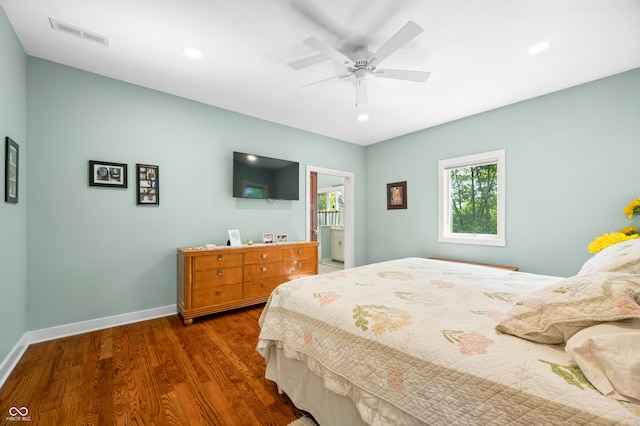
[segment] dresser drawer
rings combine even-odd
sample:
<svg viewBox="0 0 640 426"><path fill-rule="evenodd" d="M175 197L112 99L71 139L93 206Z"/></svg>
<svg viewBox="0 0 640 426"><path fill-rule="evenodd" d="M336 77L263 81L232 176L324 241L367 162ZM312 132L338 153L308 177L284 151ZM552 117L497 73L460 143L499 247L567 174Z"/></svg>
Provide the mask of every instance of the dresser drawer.
<svg viewBox="0 0 640 426"><path fill-rule="evenodd" d="M242 283L243 279L243 269L240 265L239 267L227 268L222 268L214 270L196 271L194 274L194 279L193 288L196 290L238 283Z"/></svg>
<svg viewBox="0 0 640 426"><path fill-rule="evenodd" d="M284 260L284 274L287 279L291 279L296 278L301 276L312 275L317 274L317 259L313 258L306 258L308 259L288 260Z"/></svg>
<svg viewBox="0 0 640 426"><path fill-rule="evenodd" d="M282 260L282 250L278 249L271 248L265 250L246 252L244 255L244 264L246 265L275 262Z"/></svg>
<svg viewBox="0 0 640 426"><path fill-rule="evenodd" d="M311 258L315 258L317 255L317 249L314 245L314 247L301 246L297 247L293 246L294 247L287 247L283 249L283 257L284 261L296 259Z"/></svg>
<svg viewBox="0 0 640 426"><path fill-rule="evenodd" d="M194 289L193 294L193 308L198 308L216 305L223 304L240 300L243 298L243 287L241 283L236 284L200 289Z"/></svg>
<svg viewBox="0 0 640 426"><path fill-rule="evenodd" d="M193 262L195 271L224 268L228 267L241 266L243 263L243 253L218 253L211 255L194 257Z"/></svg>
<svg viewBox="0 0 640 426"><path fill-rule="evenodd" d="M281 277L283 274L283 266L282 262L273 262L275 263L270 263L251 265L246 265L244 268L244 281L247 282L260 280L268 278L277 277Z"/></svg>
<svg viewBox="0 0 640 426"><path fill-rule="evenodd" d="M276 287L283 282L282 277L272 277L257 281L245 282L244 287L244 298L247 299L269 296Z"/></svg>

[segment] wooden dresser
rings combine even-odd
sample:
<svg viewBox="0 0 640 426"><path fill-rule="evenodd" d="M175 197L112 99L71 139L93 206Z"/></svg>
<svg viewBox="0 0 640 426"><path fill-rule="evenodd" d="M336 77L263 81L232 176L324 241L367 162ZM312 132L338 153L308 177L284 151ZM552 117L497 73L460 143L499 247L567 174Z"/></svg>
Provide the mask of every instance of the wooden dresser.
<svg viewBox="0 0 640 426"><path fill-rule="evenodd" d="M177 253L178 267L178 289L177 308L183 319L185 325L190 325L195 317L266 302L270 294L278 284L294 279L318 273L318 242L292 242L287 243L246 245L239 247L217 247L209 250L199 247L179 248Z"/></svg>

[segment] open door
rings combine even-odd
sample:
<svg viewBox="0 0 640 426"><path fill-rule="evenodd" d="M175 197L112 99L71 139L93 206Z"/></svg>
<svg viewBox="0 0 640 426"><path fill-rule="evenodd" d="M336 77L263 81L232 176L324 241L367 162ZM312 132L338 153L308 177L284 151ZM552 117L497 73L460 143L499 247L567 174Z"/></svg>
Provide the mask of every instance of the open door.
<svg viewBox="0 0 640 426"><path fill-rule="evenodd" d="M307 165L306 169L307 183L307 191L308 197L306 197L307 207L305 210L306 218L307 234L312 241L317 241L319 236L317 196L318 188L318 175L326 175L339 177L343 178L344 196L344 210L343 214L344 232L343 248L344 254L344 268L351 268L355 266L355 174L351 172L325 168ZM314 205L312 208L312 200L314 200Z"/></svg>
<svg viewBox="0 0 640 426"><path fill-rule="evenodd" d="M309 193L309 205L310 233L309 237L310 241L318 241L318 233L317 200L317 172L310 172L309 179L310 188Z"/></svg>

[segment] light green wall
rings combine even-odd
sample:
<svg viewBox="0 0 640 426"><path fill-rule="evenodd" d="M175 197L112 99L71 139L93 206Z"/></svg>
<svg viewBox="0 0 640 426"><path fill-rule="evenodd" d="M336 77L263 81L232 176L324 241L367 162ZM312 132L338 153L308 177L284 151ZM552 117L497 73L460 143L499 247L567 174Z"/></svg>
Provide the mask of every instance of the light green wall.
<svg viewBox="0 0 640 426"><path fill-rule="evenodd" d="M590 255L585 249L594 237L629 224L621 209L640 194L640 69L625 73L373 145L366 149L367 177L365 199L368 214L366 224L367 240L366 263L406 256L440 257L519 266L523 271L567 277L575 274ZM502 148L506 150L507 191L506 220L507 247L493 247L437 243L437 160ZM408 210L386 210L386 183L405 180L408 187Z"/></svg>
<svg viewBox="0 0 640 426"><path fill-rule="evenodd" d="M0 158L0 183L0 244L0 365L26 331L26 305L27 279L26 256L26 223L27 189L25 175L25 169L27 154L26 131L26 74L27 58L1 7L0 9L0 135L1 139ZM19 159L19 204L9 204L4 202L4 189L5 139L7 135L20 146Z"/></svg>
<svg viewBox="0 0 640 426"><path fill-rule="evenodd" d="M30 185L28 217L28 326L31 330L174 304L176 299L176 248L207 243L226 244L228 229L239 228L242 238L260 241L263 232L283 233L296 240L305 240L305 167L309 165L354 172L359 179L356 183L357 244L356 263L364 262L364 148L132 85L43 60L30 57L28 61L28 112L30 155L27 174ZM300 201L239 200L231 197L232 154L234 150L300 161ZM88 160L128 163L129 169L128 190L88 187ZM135 206L135 163L159 165L160 207Z"/></svg>
<svg viewBox="0 0 640 426"><path fill-rule="evenodd" d="M240 228L243 238L259 239L263 231L289 234L293 238L305 239L304 192L300 201L271 203L231 198L231 152L237 150L300 161L302 171L308 165L350 171L356 174L356 264L409 256L437 256L516 265L526 271L571 276L589 256L585 248L593 237L628 224L620 209L639 194L638 139L640 132L640 69L388 141L365 148L193 102L34 58L27 58L3 14L0 18L0 57L4 69L0 77L0 129L21 144L20 205L1 204L2 234L0 242L2 307L0 311L0 360L4 357L26 331L174 304L176 285L175 248L181 246L225 241L227 228ZM437 163L439 159L503 148L507 151L507 244L504 248L437 244ZM87 162L92 159L128 163L130 172L128 190L90 188L87 183ZM136 207L133 170L136 162L160 165L161 206ZM408 180L408 210L386 210L386 183ZM300 174L301 189L305 187L304 172Z"/></svg>

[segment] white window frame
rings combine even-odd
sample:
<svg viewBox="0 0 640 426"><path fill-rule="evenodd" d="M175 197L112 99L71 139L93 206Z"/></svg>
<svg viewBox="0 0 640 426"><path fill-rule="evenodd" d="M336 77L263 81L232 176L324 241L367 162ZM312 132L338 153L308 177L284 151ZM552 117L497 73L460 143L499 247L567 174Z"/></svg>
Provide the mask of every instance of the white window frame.
<svg viewBox="0 0 640 426"><path fill-rule="evenodd" d="M438 217L439 221L438 242L499 246L506 246L505 227L505 208L506 202L505 197L506 193L505 184L506 179L505 160L505 149L487 152L438 161ZM497 196L497 235L458 233L451 232L451 217L450 170L454 169L485 165L497 163L497 177L498 181Z"/></svg>

